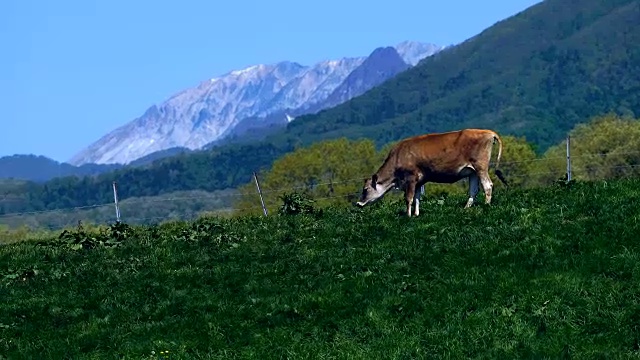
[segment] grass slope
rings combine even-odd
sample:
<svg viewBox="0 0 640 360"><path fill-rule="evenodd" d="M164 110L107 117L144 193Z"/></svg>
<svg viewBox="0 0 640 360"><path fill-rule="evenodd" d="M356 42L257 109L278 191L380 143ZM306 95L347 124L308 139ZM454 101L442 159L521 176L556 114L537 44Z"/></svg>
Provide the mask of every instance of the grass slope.
<svg viewBox="0 0 640 360"><path fill-rule="evenodd" d="M365 209L327 209L315 215L252 217L230 220L204 219L197 222L135 228L119 246L75 251L55 242L23 243L0 247L0 353L10 358L151 358L168 353L177 358L399 358L621 358L637 355L640 343L640 266L639 219L640 180L629 180L510 192L496 191L494 205L463 210L464 197L424 201L421 218L401 217L402 203L387 201Z"/></svg>

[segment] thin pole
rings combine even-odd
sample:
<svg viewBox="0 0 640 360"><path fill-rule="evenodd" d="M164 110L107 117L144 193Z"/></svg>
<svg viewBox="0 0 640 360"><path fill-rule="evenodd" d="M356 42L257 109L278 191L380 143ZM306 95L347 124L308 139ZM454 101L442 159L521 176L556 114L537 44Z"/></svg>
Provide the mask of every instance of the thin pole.
<svg viewBox="0 0 640 360"><path fill-rule="evenodd" d="M118 202L117 190L115 181L114 180L112 184L113 186L114 201L116 213L116 220L119 224L120 220L120 212Z"/></svg>
<svg viewBox="0 0 640 360"><path fill-rule="evenodd" d="M261 190L257 176L256 172L253 172L254 179L256 184L257 188L260 198L261 203L263 210L264 216L267 216L267 210L265 206Z"/></svg>
<svg viewBox="0 0 640 360"><path fill-rule="evenodd" d="M570 147L570 136L567 136L566 141L566 147L567 167L567 181L571 181L572 175L571 170L571 166Z"/></svg>

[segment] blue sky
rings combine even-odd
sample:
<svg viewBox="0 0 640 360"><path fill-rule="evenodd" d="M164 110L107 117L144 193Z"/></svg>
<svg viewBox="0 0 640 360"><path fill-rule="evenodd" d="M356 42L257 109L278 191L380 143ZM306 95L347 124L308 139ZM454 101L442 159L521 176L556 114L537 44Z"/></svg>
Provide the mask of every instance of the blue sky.
<svg viewBox="0 0 640 360"><path fill-rule="evenodd" d="M497 22L535 4L538 0L473 0L375 2L356 0L328 0L316 2L285 0L237 0L233 1L189 0L172 1L160 0L60 0L56 1L0 0L0 103L2 127L0 134L0 156L31 153L65 161L101 136L141 115L152 104L159 103L176 92L223 73L255 64L291 60L307 65L326 59L367 55L376 47L395 44L406 39L445 45L459 43Z"/></svg>

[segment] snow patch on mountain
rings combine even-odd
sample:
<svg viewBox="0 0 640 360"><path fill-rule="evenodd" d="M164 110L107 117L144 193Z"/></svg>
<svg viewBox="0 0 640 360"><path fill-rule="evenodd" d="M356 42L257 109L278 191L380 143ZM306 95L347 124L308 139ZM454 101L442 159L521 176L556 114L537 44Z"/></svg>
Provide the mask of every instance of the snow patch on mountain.
<svg viewBox="0 0 640 360"><path fill-rule="evenodd" d="M414 67L419 61L440 51L446 47L444 46L439 46L434 44L417 42L418 41L404 41L394 46L399 55L403 58L404 62Z"/></svg>
<svg viewBox="0 0 640 360"><path fill-rule="evenodd" d="M193 87L179 92L160 104L151 106L139 117L105 135L70 159L69 163L76 165L87 163L109 164L114 163L125 164L155 152L176 147L185 147L193 151L233 133L234 127L248 119L281 116L283 122L290 122L301 114L322 109L322 105L346 81L353 72L361 67L369 57L359 57L325 60L307 67L296 62L284 61L273 64L257 64L214 77ZM375 79L366 80L369 73L361 69L357 77L352 76L346 93L334 98L343 102L377 84L403 69L402 64L395 60L388 62L393 69L386 69L383 61L373 67L369 64L367 69L376 69ZM443 47L411 41L406 41L395 45L395 50L407 65L415 65L418 61L439 51ZM337 105L333 100L325 106Z"/></svg>

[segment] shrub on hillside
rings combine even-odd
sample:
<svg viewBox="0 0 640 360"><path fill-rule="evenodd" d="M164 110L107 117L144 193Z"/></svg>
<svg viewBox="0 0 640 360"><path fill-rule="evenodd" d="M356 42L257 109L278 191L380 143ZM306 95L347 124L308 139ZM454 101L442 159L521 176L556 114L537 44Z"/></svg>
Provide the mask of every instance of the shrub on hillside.
<svg viewBox="0 0 640 360"><path fill-rule="evenodd" d="M282 204L279 209L279 215L289 215L306 214L313 213L315 209L314 210L313 204L316 202L304 193L296 192L292 192L290 193L286 193L281 196Z"/></svg>

